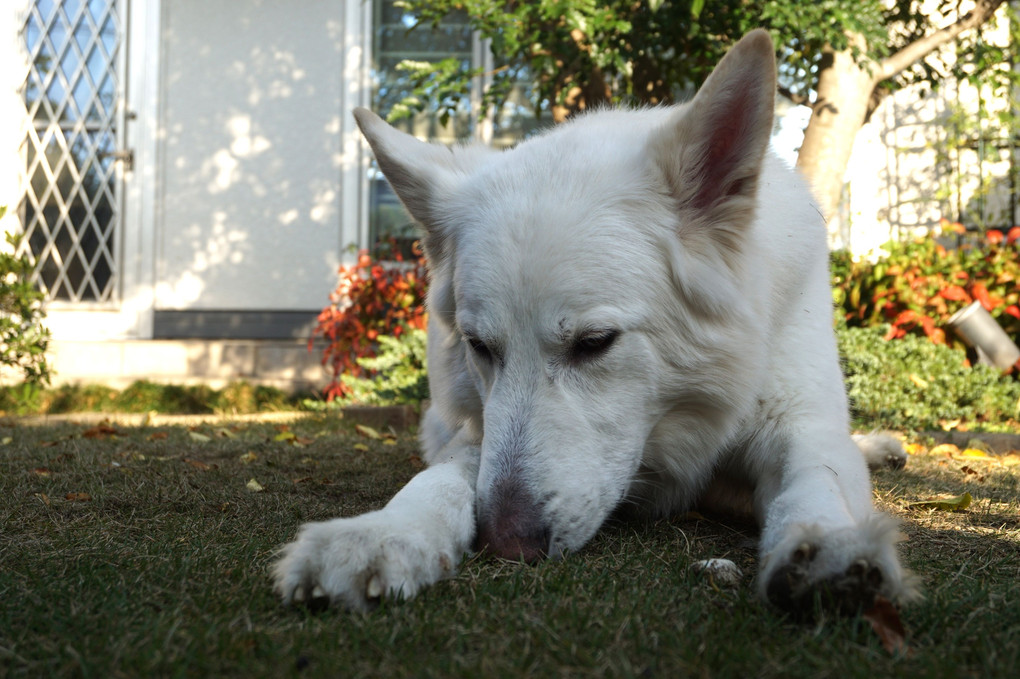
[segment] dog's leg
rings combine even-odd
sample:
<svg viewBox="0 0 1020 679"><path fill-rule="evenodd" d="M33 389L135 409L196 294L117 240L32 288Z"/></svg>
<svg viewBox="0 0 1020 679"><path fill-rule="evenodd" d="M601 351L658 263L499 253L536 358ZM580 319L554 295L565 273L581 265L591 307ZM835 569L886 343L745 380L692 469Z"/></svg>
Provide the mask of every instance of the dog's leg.
<svg viewBox="0 0 1020 679"><path fill-rule="evenodd" d="M353 609L368 609L384 596L411 598L423 587L453 575L463 555L470 550L475 534L475 488L478 470L479 448L468 434L459 431L444 448L432 456L433 464L418 474L380 510L358 516L303 525L294 541L283 548L282 557L272 568L276 591L286 603L323 597Z"/></svg>
<svg viewBox="0 0 1020 679"><path fill-rule="evenodd" d="M864 457L849 436L825 436L823 431L813 436L802 431L780 459L775 458L756 489L756 503L764 521L761 545L760 593L772 603L796 613L811 613L817 597L825 606L848 612L869 607L879 595L891 600L909 600L916 595L913 576L900 565L896 544L900 538L896 520L873 509L870 482Z"/></svg>

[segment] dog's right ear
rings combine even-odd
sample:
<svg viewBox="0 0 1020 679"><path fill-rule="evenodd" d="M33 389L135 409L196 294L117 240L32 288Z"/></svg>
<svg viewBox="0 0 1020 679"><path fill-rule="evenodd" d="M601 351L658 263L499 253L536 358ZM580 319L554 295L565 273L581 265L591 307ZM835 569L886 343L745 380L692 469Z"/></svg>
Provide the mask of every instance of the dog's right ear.
<svg viewBox="0 0 1020 679"><path fill-rule="evenodd" d="M437 194L443 193L444 184L451 179L455 166L454 154L448 147L423 142L394 128L377 115L365 108L355 108L353 113L358 125L372 149L381 170L410 215L430 232L439 227L439 218L436 212Z"/></svg>

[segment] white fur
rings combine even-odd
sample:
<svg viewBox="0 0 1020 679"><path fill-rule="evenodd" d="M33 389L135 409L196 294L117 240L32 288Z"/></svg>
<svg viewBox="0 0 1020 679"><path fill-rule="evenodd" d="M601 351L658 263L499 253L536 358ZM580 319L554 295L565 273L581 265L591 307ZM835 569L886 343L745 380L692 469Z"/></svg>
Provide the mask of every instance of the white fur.
<svg viewBox="0 0 1020 679"><path fill-rule="evenodd" d="M423 227L431 272L429 340L431 406L420 434L428 467L378 513L305 526L274 568L277 589L286 601L319 593L352 607L365 607L384 593L409 596L450 573L478 536L499 554L556 555L582 548L616 507L630 501L661 515L685 510L698 501L750 507L762 524L760 586L763 596L796 608L816 587L850 590L845 599L909 598L914 590L896 555L894 522L874 511L866 461L851 436L833 332L824 224L800 178L767 152L775 87L771 41L756 31L733 48L692 102L680 107L588 114L506 152L428 145L395 131L368 111L357 111L358 120L394 190ZM873 437L862 442L875 463L904 455L895 440Z"/></svg>

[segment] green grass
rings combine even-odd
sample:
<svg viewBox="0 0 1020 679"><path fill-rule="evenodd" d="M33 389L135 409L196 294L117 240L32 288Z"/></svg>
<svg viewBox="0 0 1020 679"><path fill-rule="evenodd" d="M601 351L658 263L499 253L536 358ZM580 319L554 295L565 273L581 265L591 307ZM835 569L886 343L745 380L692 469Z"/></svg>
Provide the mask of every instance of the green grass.
<svg viewBox="0 0 1020 679"><path fill-rule="evenodd" d="M387 602L369 615L281 607L271 593L267 570L275 550L302 522L352 514L381 506L420 466L413 437L402 435L391 443L357 437L347 423L325 415L296 419L282 436L278 425L259 423L101 429L90 425L0 426L0 675L15 677L373 676L486 677L970 677L1013 676L1020 663L1020 468L920 455L902 472L881 472L876 479L876 499L905 522L907 562L923 576L927 599L901 610L910 649L907 655L890 655L864 619L827 619L808 624L795 624L754 597L755 529L747 524L693 515L649 524L624 522L607 526L586 549L559 562L528 566L475 557L457 575L408 602ZM687 571L692 560L730 557L748 574L738 589L718 589ZM957 514L910 508L910 501L965 492L976 497L969 510ZM252 478L265 490L248 490Z"/></svg>

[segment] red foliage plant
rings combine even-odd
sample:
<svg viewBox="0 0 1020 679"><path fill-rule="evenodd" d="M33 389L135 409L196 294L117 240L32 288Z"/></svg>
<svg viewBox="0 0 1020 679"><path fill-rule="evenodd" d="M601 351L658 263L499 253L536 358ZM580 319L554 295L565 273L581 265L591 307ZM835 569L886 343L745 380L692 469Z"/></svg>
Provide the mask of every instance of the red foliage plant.
<svg viewBox="0 0 1020 679"><path fill-rule="evenodd" d="M855 262L845 253L835 253L833 257L834 291L835 300L849 326L867 326L882 323L890 324L886 339L895 339L910 334L922 334L935 343L946 344L955 343L946 331L947 320L958 310L976 301L980 302L1014 339L1020 334L1020 225L1004 233L998 230L987 230L982 243L966 243L949 250L931 237L887 246L889 255L875 262ZM964 234L963 226L943 220L942 231Z"/></svg>
<svg viewBox="0 0 1020 679"><path fill-rule="evenodd" d="M326 344L322 351L322 364L332 366L332 380L323 391L329 401L343 396L349 391L339 378L344 372L359 377L363 370L356 360L366 357L375 357L378 346L376 340L381 335L400 336L406 329L423 329L427 326L424 299L427 280L424 257L416 246L414 261L407 262L395 248L391 261L375 260L367 250L360 250L356 264L340 266L338 286L330 295L330 304L320 312L308 346L311 351L317 338L325 339Z"/></svg>

